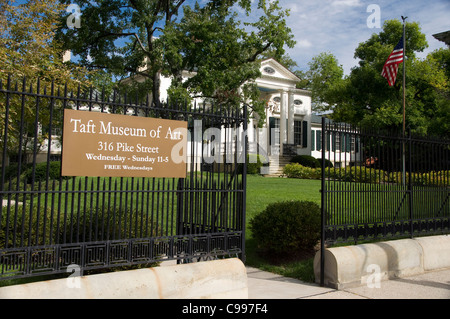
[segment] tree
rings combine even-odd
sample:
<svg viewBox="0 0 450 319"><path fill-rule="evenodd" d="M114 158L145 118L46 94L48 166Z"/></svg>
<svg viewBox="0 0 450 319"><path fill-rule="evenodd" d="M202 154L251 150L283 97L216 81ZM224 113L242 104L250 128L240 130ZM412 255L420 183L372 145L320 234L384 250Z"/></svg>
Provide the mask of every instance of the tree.
<svg viewBox="0 0 450 319"><path fill-rule="evenodd" d="M69 91L83 85L89 85L89 73L85 68L68 63L63 62L63 50L60 42L55 40L54 35L59 22L59 16L63 8L56 0L48 0L40 1L32 0L16 5L6 0L0 0L0 80L4 89L8 84L12 90L36 91L39 85L41 95L45 88L49 91L51 81L54 86L65 85ZM49 98L40 97L40 107L37 111L35 98L13 94L8 97L9 116L6 120L6 94L1 94L0 99L0 138L4 141L5 122L7 122L8 143L7 148L8 155L17 155L18 145L22 145L20 160L25 162L29 160L28 154L34 149L34 142L36 142L38 151L50 132L44 128L49 127L50 117ZM62 119L62 112L57 114L53 114L53 122L54 128ZM40 132L34 123L37 118L42 129ZM56 110L61 101L57 101L53 103ZM58 89L54 87L55 96ZM39 84L35 83L39 78Z"/></svg>
<svg viewBox="0 0 450 319"><path fill-rule="evenodd" d="M248 0L207 1L190 6L185 0L171 1L158 1L117 0L96 3L83 1L75 1L81 8L81 27L77 29L68 29L64 23L66 16L62 18L63 22L59 31L59 36L66 44L65 48L80 56L80 64L92 68L106 69L118 77L139 75L146 79L145 84L151 92L154 103L159 103L160 97L159 75L164 74L174 78L170 92L175 96L191 95L212 98L220 102L252 101L258 105L258 94L251 82L260 75L257 60L265 51L272 50L279 56L283 55L285 45L293 47L294 43L291 31L286 25L285 18L288 12L279 7L278 1L259 0L256 11L263 13L256 21L242 24L238 19L236 7L243 9L248 16L252 12L252 1ZM181 74L184 70L195 71L187 81L181 81ZM262 107L261 103L256 108L260 111ZM72 0L67 0L63 3L72 3Z"/></svg>
<svg viewBox="0 0 450 319"><path fill-rule="evenodd" d="M13 5L7 0L0 0L0 72L4 81L8 74L15 79L25 78L32 80L39 78L43 81L54 81L71 85L84 84L88 73L86 69L72 64L63 62L63 52L61 42L56 41L54 37L55 31L58 25L58 19L63 7L55 0L47 0L41 1L31 0L21 4Z"/></svg>
<svg viewBox="0 0 450 319"><path fill-rule="evenodd" d="M378 128L394 127L401 128L403 123L403 67L406 67L406 124L414 133L427 134L435 134L450 137L449 126L441 124L450 122L448 109L449 103L448 49L435 51L424 59L416 58L416 52L422 52L428 45L424 35L420 30L419 24L415 22L406 23L406 60L400 65L395 85L390 88L385 78L381 76L382 67L391 52L402 36L402 23L397 20L391 20L384 23L382 31L378 34L374 34L366 41L359 44L355 51L354 57L359 60L358 66L352 68L350 74L339 79L339 74L336 61L330 64L319 63L317 69L313 68L318 60L323 60L323 54L314 60L310 71L311 77L311 88L317 95L325 110L333 110L332 118L339 121Z"/></svg>
<svg viewBox="0 0 450 319"><path fill-rule="evenodd" d="M335 97L336 97L335 91L339 89L339 86L342 82L342 78L344 73L342 66L338 64L338 61L333 54L324 52L314 57L311 62L308 63L310 69L304 73L302 78L306 80L299 84L302 88L306 88L312 91L311 101L313 111L324 111L328 110L335 105L336 101Z"/></svg>
<svg viewBox="0 0 450 319"><path fill-rule="evenodd" d="M8 77L10 89L36 92L37 86L36 79L40 81L40 94L52 81L54 85L66 85L69 91L80 86L86 86L90 84L88 79L89 73L85 68L68 63L64 63L62 58L64 52L60 42L55 40L54 35L59 22L59 16L63 8L56 0L47 0L41 1L31 0L21 4L14 5L6 0L0 0L0 80L5 88ZM8 102L9 110L9 115L7 123L8 135L8 151L10 156L17 151L18 140L22 140L22 160L27 162L27 154L33 149L33 145L36 140L38 150L42 143L48 136L49 132L44 129L40 133L34 124L37 117L42 128L49 127L50 115L47 105L51 104L48 98L41 97L39 111L36 110L36 100L32 97L26 97L22 98L18 95L11 95ZM4 94L0 96L0 132L2 139L5 130L6 98ZM57 121L63 119L55 114L52 122L56 126ZM54 106L58 107L58 100ZM56 87L53 94L57 93ZM20 118L24 118L21 124Z"/></svg>

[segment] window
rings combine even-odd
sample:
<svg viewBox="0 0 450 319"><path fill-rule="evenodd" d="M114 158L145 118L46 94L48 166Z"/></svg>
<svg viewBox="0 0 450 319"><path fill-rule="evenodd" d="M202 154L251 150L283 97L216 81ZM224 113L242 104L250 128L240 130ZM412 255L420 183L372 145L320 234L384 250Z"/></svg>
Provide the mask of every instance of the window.
<svg viewBox="0 0 450 319"><path fill-rule="evenodd" d="M266 67L263 69L265 73L270 74L274 74L275 72L275 70L271 67Z"/></svg>
<svg viewBox="0 0 450 319"><path fill-rule="evenodd" d="M294 120L294 144L297 145L302 145L302 121L298 121Z"/></svg>
<svg viewBox="0 0 450 319"><path fill-rule="evenodd" d="M269 131L270 137L270 145L274 145L273 146L281 144L280 143L280 120L279 118L271 117L269 119L269 123L270 133ZM274 136L272 136L272 132L274 132ZM273 129L274 131L271 130Z"/></svg>
<svg viewBox="0 0 450 319"><path fill-rule="evenodd" d="M307 121L294 120L294 143L295 145L299 145L305 148L308 146L308 125Z"/></svg>
<svg viewBox="0 0 450 319"><path fill-rule="evenodd" d="M357 152L357 146L355 137L353 134L345 133L332 133L332 151L349 152Z"/></svg>
<svg viewBox="0 0 450 319"><path fill-rule="evenodd" d="M321 132L322 134L321 130L317 130L316 133L316 149L317 151L321 151L322 147L322 137Z"/></svg>
<svg viewBox="0 0 450 319"><path fill-rule="evenodd" d="M341 135L337 133L333 133L333 140L332 151L336 152L337 151L342 151L341 148Z"/></svg>

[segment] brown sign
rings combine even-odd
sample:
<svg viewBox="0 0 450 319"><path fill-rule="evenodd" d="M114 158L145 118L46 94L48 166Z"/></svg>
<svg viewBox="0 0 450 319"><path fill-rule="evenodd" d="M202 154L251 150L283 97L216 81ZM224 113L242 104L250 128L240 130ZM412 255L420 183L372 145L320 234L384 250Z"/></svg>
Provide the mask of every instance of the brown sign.
<svg viewBox="0 0 450 319"><path fill-rule="evenodd" d="M123 177L186 177L187 122L170 120L73 110L65 108L64 117L63 146L62 155L62 176L100 176Z"/></svg>

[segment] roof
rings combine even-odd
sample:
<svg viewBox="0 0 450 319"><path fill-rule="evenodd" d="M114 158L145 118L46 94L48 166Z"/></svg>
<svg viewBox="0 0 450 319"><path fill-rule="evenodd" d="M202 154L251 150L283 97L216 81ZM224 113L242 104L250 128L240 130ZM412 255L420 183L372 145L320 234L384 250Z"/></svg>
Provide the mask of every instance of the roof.
<svg viewBox="0 0 450 319"><path fill-rule="evenodd" d="M322 122L323 115L322 117L322 115L318 115L312 114L311 117L311 123L321 124ZM332 120L326 117L325 118L326 123L329 123L334 122Z"/></svg>
<svg viewBox="0 0 450 319"><path fill-rule="evenodd" d="M438 40L443 42L450 46L450 29L449 31L441 32L442 33L433 34L433 38L434 37Z"/></svg>
<svg viewBox="0 0 450 319"><path fill-rule="evenodd" d="M274 58L268 58L266 59L261 61L261 67L262 67L267 64L271 64L274 66L278 67L278 69L279 71L290 79L294 81L299 82L301 79L294 73Z"/></svg>

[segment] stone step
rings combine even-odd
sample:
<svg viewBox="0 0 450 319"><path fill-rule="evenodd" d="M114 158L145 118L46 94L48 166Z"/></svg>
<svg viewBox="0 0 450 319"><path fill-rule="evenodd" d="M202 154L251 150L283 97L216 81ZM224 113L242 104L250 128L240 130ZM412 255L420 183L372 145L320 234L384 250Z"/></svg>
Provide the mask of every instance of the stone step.
<svg viewBox="0 0 450 319"><path fill-rule="evenodd" d="M269 156L269 162L270 162L268 170L265 170L269 173L264 175L264 176L271 177L279 176L283 175L283 168L288 164L289 164L292 157L290 156Z"/></svg>
<svg viewBox="0 0 450 319"><path fill-rule="evenodd" d="M290 163L291 158L289 157L270 157L269 160L271 162L286 163Z"/></svg>

